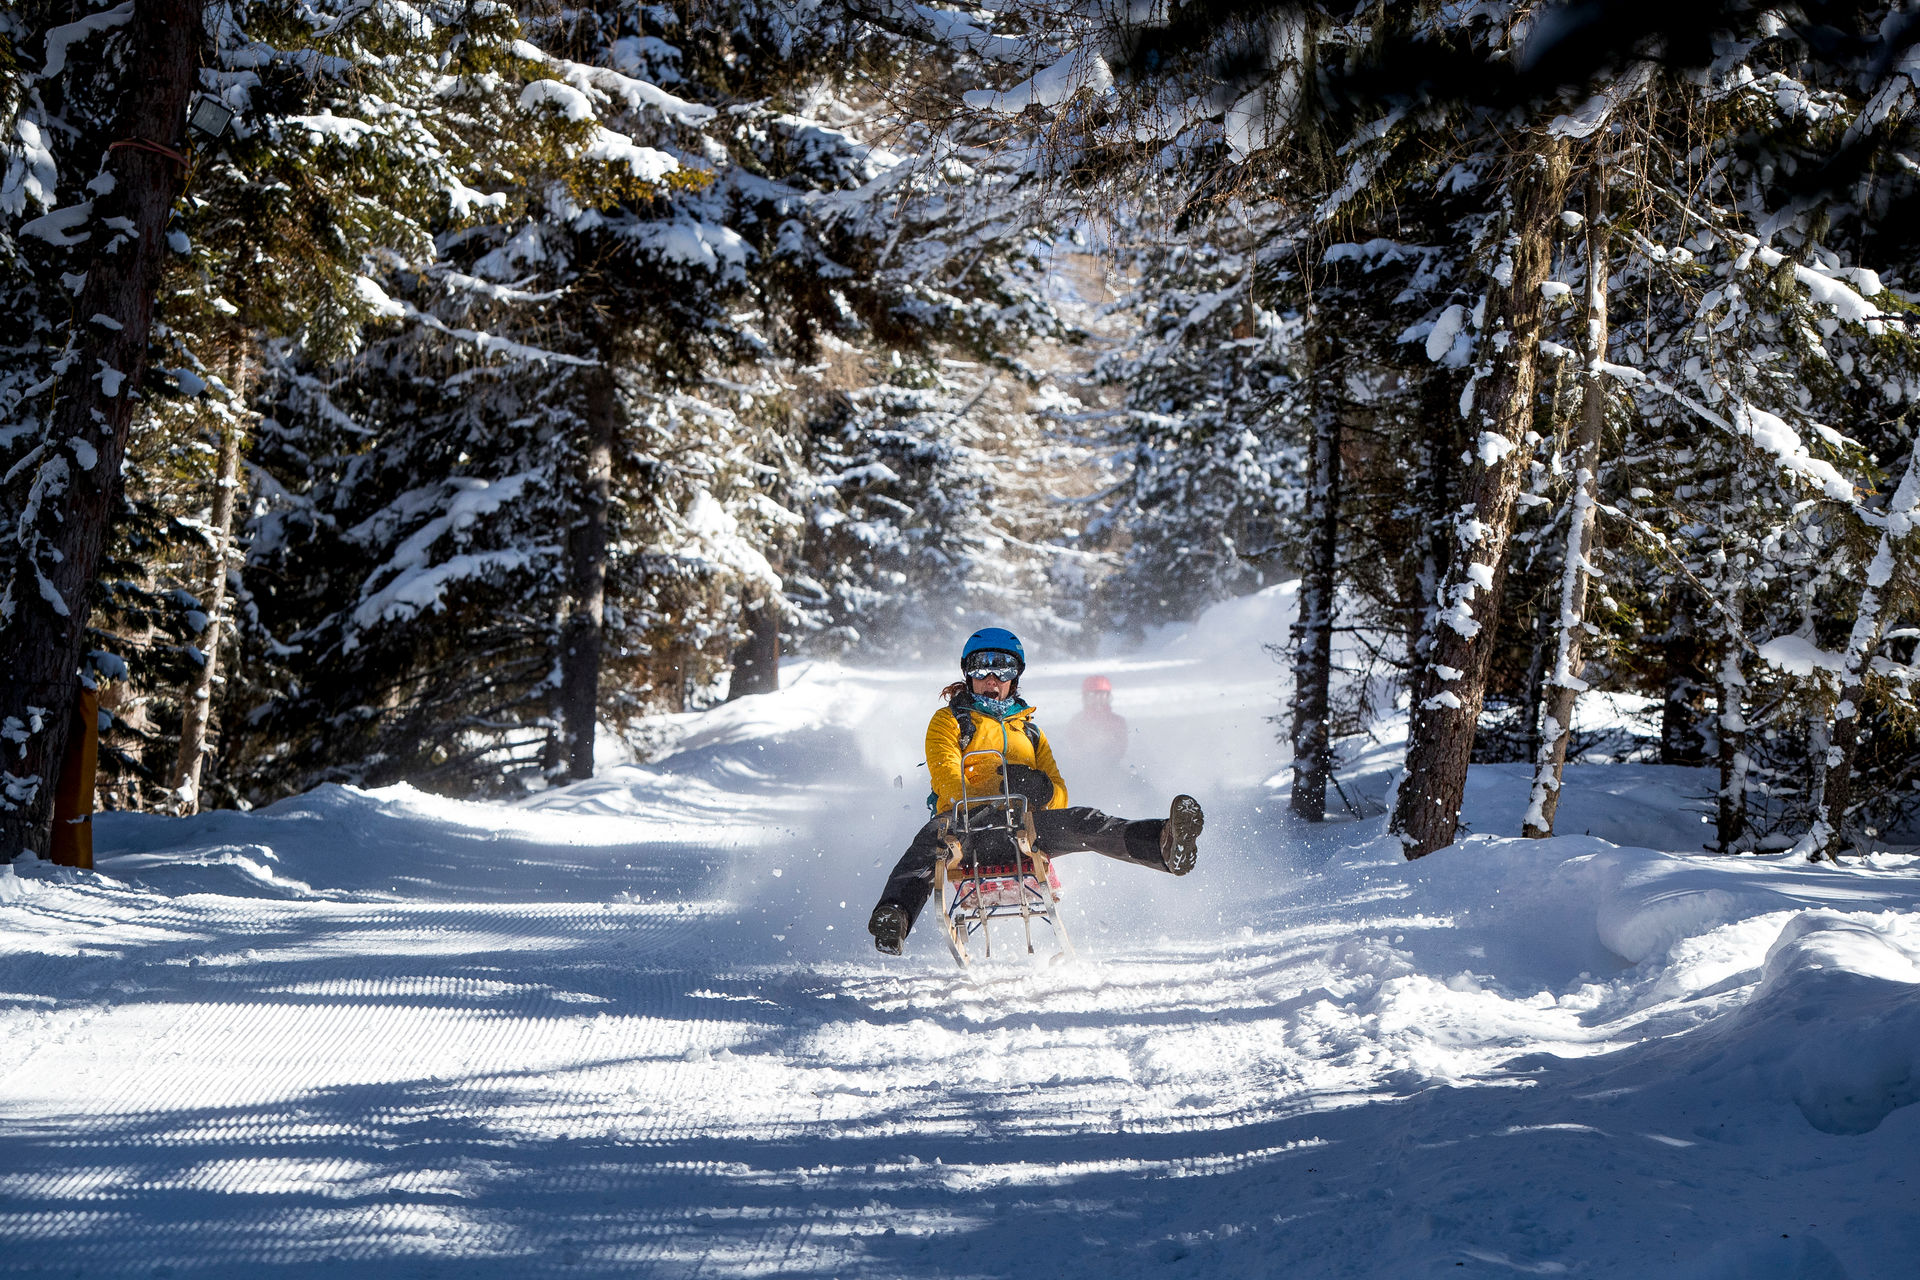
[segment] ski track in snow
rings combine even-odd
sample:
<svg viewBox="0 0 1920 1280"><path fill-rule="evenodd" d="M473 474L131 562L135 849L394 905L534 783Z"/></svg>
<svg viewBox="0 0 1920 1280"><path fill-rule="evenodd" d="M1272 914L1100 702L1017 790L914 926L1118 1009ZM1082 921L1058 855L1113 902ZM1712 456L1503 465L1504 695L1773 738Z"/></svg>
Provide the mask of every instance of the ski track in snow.
<svg viewBox="0 0 1920 1280"><path fill-rule="evenodd" d="M1050 966L1016 953L1011 929L977 977L957 974L927 919L899 961L873 954L863 920L885 872L923 815L919 738L942 673L795 668L783 693L676 720L674 755L509 807L330 787L253 814L102 818L98 874L32 869L0 892L0 1274L107 1276L1286 1276L1907 1277L1920 1245L1920 1014L1920 878L1912 858L1841 870L1619 850L1598 835L1686 847L1703 781L1685 771L1626 766L1570 771L1561 830L1548 844L1481 837L1412 865L1388 853L1378 819L1296 826L1273 787L1278 675L1257 642L1284 633L1290 593L1274 590L1133 658L1038 669L1027 693L1058 736L1084 673L1110 673L1134 730L1136 773L1080 787L1075 799L1145 815L1185 788L1209 803L1200 872L1178 882L1081 854L1062 863L1079 962ZM1476 769L1468 816L1480 831L1511 831L1526 800L1525 770ZM1357 766L1346 785L1377 800L1384 779Z"/></svg>

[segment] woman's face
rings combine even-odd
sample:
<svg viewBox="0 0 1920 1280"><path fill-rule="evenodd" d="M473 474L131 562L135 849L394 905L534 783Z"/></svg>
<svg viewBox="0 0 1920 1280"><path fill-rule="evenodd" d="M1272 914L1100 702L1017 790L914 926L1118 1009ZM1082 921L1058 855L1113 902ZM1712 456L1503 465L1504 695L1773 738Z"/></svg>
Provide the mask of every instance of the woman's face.
<svg viewBox="0 0 1920 1280"><path fill-rule="evenodd" d="M1010 691L1012 684L1010 680L987 674L978 674L971 677L971 688L974 693L996 700L1005 699Z"/></svg>

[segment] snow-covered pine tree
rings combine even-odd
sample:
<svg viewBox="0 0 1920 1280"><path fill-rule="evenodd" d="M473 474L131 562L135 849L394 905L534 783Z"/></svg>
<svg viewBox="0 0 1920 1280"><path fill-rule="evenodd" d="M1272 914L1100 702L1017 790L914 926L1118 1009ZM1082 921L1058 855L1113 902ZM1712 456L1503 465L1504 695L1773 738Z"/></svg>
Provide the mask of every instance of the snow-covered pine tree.
<svg viewBox="0 0 1920 1280"><path fill-rule="evenodd" d="M386 254L365 285L397 322L344 362L321 365L290 346L268 370L275 403L258 455L274 489L250 572L276 590L254 596L265 632L293 650L282 691L251 718L260 794L319 780L401 778L460 790L589 769L595 720L681 707L724 671L748 608L789 610L776 562L803 555L810 469L804 437L816 346L832 341L996 351L1048 322L1032 270L999 265L1025 245L1023 223L994 228L989 203L955 196L974 181L965 166L874 145L846 126L860 117L834 90L849 72L829 29L792 27L787 11L692 4L530 13L514 65L526 77L511 104L571 140L570 148L466 194L468 205L500 204L500 215L443 229L425 252ZM440 93L472 116L474 88L454 79Z"/></svg>
<svg viewBox="0 0 1920 1280"><path fill-rule="evenodd" d="M1840 685L1827 675L1840 621L1858 609L1858 574L1873 555L1877 475L1871 456L1904 458L1910 446L1899 420L1914 357L1879 273L1849 265L1865 228L1852 211L1873 204L1873 185L1808 201L1784 175L1841 150L1867 100L1854 76L1832 74L1826 85L1794 78L1819 65L1789 27L1741 43L1706 77L1653 76L1619 189L1636 210L1615 271L1615 296L1624 302L1609 373L1631 406L1618 485L1599 509L1627 551L1610 592L1665 612L1646 631L1688 637L1688 671L1715 671L1719 694L1712 744L1720 759L1719 843L1726 850L1776 842L1818 820ZM1736 148L1727 140L1741 132L1760 144ZM1652 678L1660 665L1643 657L1640 670Z"/></svg>
<svg viewBox="0 0 1920 1280"><path fill-rule="evenodd" d="M389 327L338 362L289 344L268 367L274 407L259 454L274 493L254 544L255 577L299 587L256 596L266 631L287 641L291 679L251 716L258 793L328 778L405 777L460 788L543 764L590 770L613 511L615 458L631 467L632 372L622 370L648 321L669 365L699 363L707 323L747 250L730 230L653 208L712 184L655 143L684 128L699 154L698 128L715 113L614 68L616 41L562 19L530 33L603 59L580 62L519 38L507 60L440 78L434 97L454 136L449 151L474 161L463 183L442 188L438 234L370 259L360 287ZM651 262L661 255L681 254L691 276L677 298ZM672 316L685 313L693 349L682 355L672 337ZM503 157L492 141L523 138L535 143ZM554 706L569 692L587 711Z"/></svg>
<svg viewBox="0 0 1920 1280"><path fill-rule="evenodd" d="M16 7L4 18L9 46L38 60L12 74L5 100L6 173L0 181L0 259L5 360L0 385L0 461L5 461L6 577L0 588L0 729L5 758L0 789L0 858L48 848L54 782L70 732L97 572L121 498L120 472L146 369L155 295L167 248L168 221L187 174L187 110L202 33L199 5L181 0L148 0L106 12L78 15L59 3ZM128 73L137 56L145 73Z"/></svg>
<svg viewBox="0 0 1920 1280"><path fill-rule="evenodd" d="M154 438L140 457L171 458L172 481L156 487L144 471L129 472L129 485L190 535L178 567L154 578L186 602L185 627L158 651L179 653L184 674L175 681L136 646L128 646L131 680L114 687L115 701L138 700L150 712L179 704L179 745L171 749L166 724L152 726L141 772L165 783L165 803L191 811L199 802L207 763L222 763L211 735L222 702L245 714L252 700L236 692L267 673L242 670L224 650L233 621L225 604L230 579L242 603L246 589L231 547L248 504L239 460L253 437L248 401L269 343L289 340L316 357L352 348L381 300L363 284L362 269L373 254L417 250L446 209L446 193L465 190L475 157L453 122L433 110L447 74L488 67L509 56L516 30L505 12L458 5L414 16L394 11L290 11L265 5L218 5L209 10L210 62L201 72L203 94L236 114L224 136L203 146L191 192L178 212L174 249L162 297L163 364L172 374L144 427ZM485 164L502 165L504 146L488 144ZM115 583L108 598L119 604L127 586ZM163 539L148 532L149 562Z"/></svg>
<svg viewBox="0 0 1920 1280"><path fill-rule="evenodd" d="M102 696L112 715L102 764L108 803L194 805L204 784L235 795L218 772L201 779L215 729L226 731L255 704L250 694L273 677L259 662L229 664L218 596L231 584L242 621L256 614L242 578L223 570L221 515L243 507L238 457L248 431L247 391L268 342L287 341L318 358L358 343L360 323L388 303L362 276L370 257L431 244L431 226L476 176L474 153L451 120L434 110L448 76L510 61L516 29L506 11L457 5L423 11L223 4L208 8L207 65L199 72L202 97L237 113L224 137L199 142L188 197L173 213L146 412L136 416L125 474L128 501L90 646L96 673L116 675ZM487 164L503 165L503 148L551 146L552 140L522 131L518 144L486 140ZM247 646L255 657L272 651L271 640L254 635Z"/></svg>
<svg viewBox="0 0 1920 1280"><path fill-rule="evenodd" d="M996 620L1046 642L1071 641L1078 633L1088 569L1097 576L1101 556L1077 547L1063 532L1077 490L1091 487L1086 451L1056 438L1047 415L1049 383L1036 372L928 352L912 357L868 356L870 383L823 403L811 426L810 457L813 477L807 529L795 552L795 594L811 648L832 654L850 649L939 652L956 632Z"/></svg>

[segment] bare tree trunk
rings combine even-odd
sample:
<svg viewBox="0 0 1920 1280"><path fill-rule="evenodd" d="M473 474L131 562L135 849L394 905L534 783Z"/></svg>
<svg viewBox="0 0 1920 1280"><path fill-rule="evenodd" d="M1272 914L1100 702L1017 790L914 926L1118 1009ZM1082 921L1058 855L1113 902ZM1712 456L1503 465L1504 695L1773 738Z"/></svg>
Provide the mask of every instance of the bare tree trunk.
<svg viewBox="0 0 1920 1280"><path fill-rule="evenodd" d="M222 420L219 439L218 473L211 511L212 561L200 602L207 621L202 633L201 664L187 693L180 735L179 750L169 782L181 816L198 812L205 755L215 687L219 681L219 662L237 495L241 489L240 470L245 404L245 357L241 354L231 365L233 412Z"/></svg>
<svg viewBox="0 0 1920 1280"><path fill-rule="evenodd" d="M570 781L593 777L599 685L604 643L605 594L613 454L622 412L611 358L585 372L587 437L579 478L579 515L567 537L569 612L562 632L560 705L564 746Z"/></svg>
<svg viewBox="0 0 1920 1280"><path fill-rule="evenodd" d="M92 249L84 284L74 307L74 322L35 466L22 467L21 492L7 494L7 508L24 514L15 530L9 588L0 607L0 726L6 737L5 760L0 766L0 860L48 848L55 776L65 751L95 576L121 496L120 472L135 406L144 377L156 290L164 262L166 222L182 188L185 121L202 43L202 0L137 0L128 33L129 47L138 51L138 72L129 74L116 122L117 139L101 163L112 188L98 196L86 226Z"/></svg>
<svg viewBox="0 0 1920 1280"><path fill-rule="evenodd" d="M1421 390L1420 407L1424 437L1419 447L1422 458L1421 481L1425 488L1422 514L1424 525L1417 575L1417 607L1406 616L1405 631L1408 653L1413 655L1439 607L1440 591L1459 549L1452 528L1462 476L1460 459L1463 441L1457 409L1460 388L1437 368L1425 381Z"/></svg>
<svg viewBox="0 0 1920 1280"><path fill-rule="evenodd" d="M778 691L780 653L779 610L773 599L755 592L749 596L743 607L743 621L748 635L734 650L731 656L731 675L727 700L731 701L741 697Z"/></svg>
<svg viewBox="0 0 1920 1280"><path fill-rule="evenodd" d="M1484 699L1516 501L1528 452L1523 442L1533 425L1537 355L1544 308L1540 285L1547 277L1552 257L1552 230L1562 210L1569 169L1567 140L1550 136L1534 148L1512 154L1507 189L1508 231L1485 307L1490 326L1480 349L1489 352L1476 398L1476 435L1455 530L1460 546L1440 591L1437 610L1421 639L1421 668L1405 771L1390 826L1408 858L1419 857L1453 842L1477 723Z"/></svg>
<svg viewBox="0 0 1920 1280"><path fill-rule="evenodd" d="M1723 853L1737 852L1745 839L1748 762L1744 749L1747 729L1744 713L1744 692L1746 685L1739 661L1740 647L1739 621L1742 612L1743 592L1736 586L1727 604L1724 651L1718 676L1718 742L1717 759L1720 783L1716 820L1718 850ZM1745 572L1744 556L1729 558L1728 567L1732 574Z"/></svg>
<svg viewBox="0 0 1920 1280"><path fill-rule="evenodd" d="M686 712L690 705L689 689L690 681L689 671L692 653L690 646L676 639L669 653L669 668L671 684L668 693L667 705L670 711L677 714Z"/></svg>
<svg viewBox="0 0 1920 1280"><path fill-rule="evenodd" d="M1292 739L1293 775L1290 804L1292 813L1315 823L1324 820L1331 765L1330 730L1330 687L1341 493L1341 423L1333 383L1332 340L1322 334L1314 370L1313 451L1308 491L1307 522L1310 532L1308 558L1300 591L1295 659Z"/></svg>
<svg viewBox="0 0 1920 1280"><path fill-rule="evenodd" d="M1678 598L1667 632L1662 641L1666 671L1661 733L1661 763L1669 765L1696 765L1703 762L1705 745L1701 736L1703 674L1699 669L1698 634L1685 596Z"/></svg>
<svg viewBox="0 0 1920 1280"><path fill-rule="evenodd" d="M1400 623L1411 665L1408 675L1410 742L1423 736L1424 705L1433 692L1433 673L1419 661L1423 639L1439 607L1439 594L1457 549L1452 527L1456 507L1461 449L1456 430L1458 390L1437 368L1423 381L1419 401L1422 430L1417 449L1419 464L1414 480L1421 520L1417 567L1401 591Z"/></svg>
<svg viewBox="0 0 1920 1280"><path fill-rule="evenodd" d="M1818 861L1833 842L1833 834L1825 822L1828 782L1830 770L1831 722L1827 713L1815 707L1807 715L1808 810L1813 816L1809 829L1796 844L1809 861Z"/></svg>
<svg viewBox="0 0 1920 1280"><path fill-rule="evenodd" d="M1557 612L1552 624L1556 637L1554 666L1547 678L1547 692L1536 771L1522 834L1535 839L1552 835L1577 696L1588 687L1581 678L1585 667L1586 603L1594 570L1591 561L1597 517L1600 454L1607 410L1607 375L1604 371L1608 340L1608 283L1609 269L1605 171L1597 164L1587 179L1587 334L1582 411L1572 442L1573 472L1568 525Z"/></svg>
<svg viewBox="0 0 1920 1280"><path fill-rule="evenodd" d="M1523 695L1522 747L1524 759L1538 760L1542 744L1541 731L1547 693L1548 659L1549 647L1542 633L1546 630L1543 613L1536 612L1530 628L1531 652Z"/></svg>
<svg viewBox="0 0 1920 1280"><path fill-rule="evenodd" d="M1826 762L1828 766L1825 793L1812 858L1832 860L1849 841L1848 807L1852 804L1855 785L1854 769L1860 741L1860 715L1865 696L1865 676L1882 644L1886 622L1886 600L1898 591L1896 580L1902 544L1920 527L1920 446L1911 451L1906 471L1888 506L1873 560L1868 567L1841 672L1841 688L1828 737Z"/></svg>

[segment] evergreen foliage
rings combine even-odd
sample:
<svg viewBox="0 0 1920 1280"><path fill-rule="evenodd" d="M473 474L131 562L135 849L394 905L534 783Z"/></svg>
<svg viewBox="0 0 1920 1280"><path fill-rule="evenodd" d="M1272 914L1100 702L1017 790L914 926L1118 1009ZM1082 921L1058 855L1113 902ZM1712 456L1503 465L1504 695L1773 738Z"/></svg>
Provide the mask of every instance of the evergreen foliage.
<svg viewBox="0 0 1920 1280"><path fill-rule="evenodd" d="M944 652L955 634L989 620L1082 649L1295 574L1332 591L1302 631L1343 626L1372 646L1364 671L1297 662L1296 745L1401 710L1412 723L1397 829L1414 856L1451 839L1467 758L1540 761L1540 787L1559 786L1553 691L1642 700L1649 755L1708 767L1716 846L1841 854L1917 818L1920 473L1915 472L1917 30L1899 5L1705 6L1211 3L1152 8L1008 3L983 12L891 0L369 6L342 0L225 0L208 6L199 92L236 112L226 137L196 144L171 221L142 391L76 675L104 687L107 802L136 808L258 802L328 781L504 792L591 773L594 734L721 696L739 645L768 618L803 653ZM42 1L0 13L0 464L5 465L8 639L40 604L86 447L49 434L90 318L72 313L82 285L133 58L122 9ZM1118 297L1069 299L1070 229L1095 238ZM1590 283L1607 296L1606 348L1588 352ZM1574 426L1591 405L1602 441L1584 477ZM41 780L8 772L4 814L21 813ZM4 725L20 755L39 731L26 701ZM1569 533L1592 511L1595 543L1571 559Z"/></svg>

